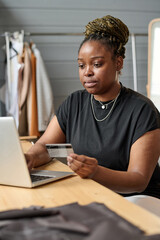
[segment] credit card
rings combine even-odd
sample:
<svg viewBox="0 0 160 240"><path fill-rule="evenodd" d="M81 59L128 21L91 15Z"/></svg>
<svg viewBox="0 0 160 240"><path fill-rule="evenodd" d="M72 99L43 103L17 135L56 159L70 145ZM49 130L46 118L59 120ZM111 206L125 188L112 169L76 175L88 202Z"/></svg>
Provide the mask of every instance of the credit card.
<svg viewBox="0 0 160 240"><path fill-rule="evenodd" d="M71 144L46 144L46 147L49 154L51 158L63 158L67 157L70 153L73 153L73 149Z"/></svg>

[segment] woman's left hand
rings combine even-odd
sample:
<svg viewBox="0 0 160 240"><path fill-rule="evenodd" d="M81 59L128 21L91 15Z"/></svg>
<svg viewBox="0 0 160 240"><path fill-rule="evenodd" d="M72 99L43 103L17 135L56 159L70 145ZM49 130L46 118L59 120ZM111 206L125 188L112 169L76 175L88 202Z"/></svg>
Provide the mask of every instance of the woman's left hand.
<svg viewBox="0 0 160 240"><path fill-rule="evenodd" d="M92 178L97 171L98 169L98 161L94 158L88 157L84 155L79 155L72 153L67 158L67 162L69 167L81 177L84 178Z"/></svg>

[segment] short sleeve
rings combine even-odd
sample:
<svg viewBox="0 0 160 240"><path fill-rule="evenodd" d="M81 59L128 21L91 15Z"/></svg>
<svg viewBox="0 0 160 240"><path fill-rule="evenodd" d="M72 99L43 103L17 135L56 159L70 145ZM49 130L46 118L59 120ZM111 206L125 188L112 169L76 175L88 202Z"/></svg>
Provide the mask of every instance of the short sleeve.
<svg viewBox="0 0 160 240"><path fill-rule="evenodd" d="M160 114L159 112L150 100L144 104L140 109L135 117L136 118L135 123L135 129L132 141L132 144L139 138L143 135L149 131L156 130L154 129L160 128Z"/></svg>
<svg viewBox="0 0 160 240"><path fill-rule="evenodd" d="M66 135L66 128L67 124L68 116L70 105L70 96L61 104L56 113L57 119L62 130L65 135Z"/></svg>

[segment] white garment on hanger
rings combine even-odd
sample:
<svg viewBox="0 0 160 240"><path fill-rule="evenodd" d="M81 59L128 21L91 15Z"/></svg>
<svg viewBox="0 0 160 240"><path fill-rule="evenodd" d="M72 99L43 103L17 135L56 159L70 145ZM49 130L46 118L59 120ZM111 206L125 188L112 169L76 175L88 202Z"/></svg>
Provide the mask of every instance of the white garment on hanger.
<svg viewBox="0 0 160 240"><path fill-rule="evenodd" d="M45 131L48 125L48 124L53 116L54 112L53 95L51 86L50 82L46 69L45 65L39 50L36 47L36 45L33 45L32 47L34 54L36 58L36 80L37 98L38 118L38 129L41 133L41 131Z"/></svg>
<svg viewBox="0 0 160 240"><path fill-rule="evenodd" d="M9 37L9 33L7 36L6 34L6 44L7 62L6 81L6 86L5 99L6 109L7 115L10 115L14 117L15 119L16 125L18 128L19 121L19 117L18 98L18 72L21 65L18 63L17 54L21 55L23 51L23 33L15 32L12 37ZM12 46L10 49L10 42Z"/></svg>
<svg viewBox="0 0 160 240"><path fill-rule="evenodd" d="M5 92L6 84L4 84L0 89L0 101L4 103L5 103Z"/></svg>

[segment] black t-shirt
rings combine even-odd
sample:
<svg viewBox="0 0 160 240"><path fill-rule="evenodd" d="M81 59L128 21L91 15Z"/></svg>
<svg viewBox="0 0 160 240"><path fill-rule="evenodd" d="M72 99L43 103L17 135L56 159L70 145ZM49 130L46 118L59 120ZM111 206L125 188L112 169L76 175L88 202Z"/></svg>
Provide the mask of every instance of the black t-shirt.
<svg viewBox="0 0 160 240"><path fill-rule="evenodd" d="M146 97L132 90L122 86L120 94L112 111L113 102L110 103L107 108L103 110L101 104L93 98L93 106L95 113L97 119L102 119L110 112L109 116L103 121L97 121L93 114L91 103L91 95L85 90L76 91L67 98L59 108L56 115L61 128L66 137L66 142L71 143L75 153L85 155L96 158L98 161L99 165L115 170L126 171L128 167L131 147L134 142L144 134L149 131L160 128L160 114L152 102Z"/></svg>

